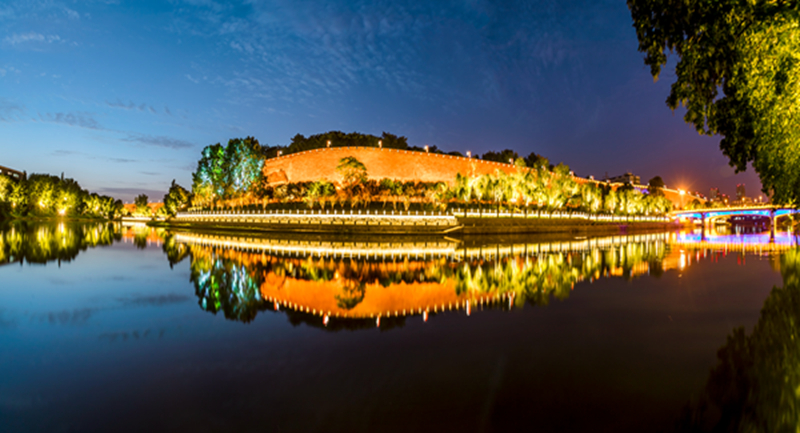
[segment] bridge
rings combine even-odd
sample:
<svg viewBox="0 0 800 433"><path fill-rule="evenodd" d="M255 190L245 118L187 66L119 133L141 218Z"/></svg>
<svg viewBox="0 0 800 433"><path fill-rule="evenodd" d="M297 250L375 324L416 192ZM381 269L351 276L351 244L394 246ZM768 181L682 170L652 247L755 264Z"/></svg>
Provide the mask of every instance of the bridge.
<svg viewBox="0 0 800 433"><path fill-rule="evenodd" d="M2 166L0 166L0 175L5 175L17 181L23 180L27 177L25 173Z"/></svg>

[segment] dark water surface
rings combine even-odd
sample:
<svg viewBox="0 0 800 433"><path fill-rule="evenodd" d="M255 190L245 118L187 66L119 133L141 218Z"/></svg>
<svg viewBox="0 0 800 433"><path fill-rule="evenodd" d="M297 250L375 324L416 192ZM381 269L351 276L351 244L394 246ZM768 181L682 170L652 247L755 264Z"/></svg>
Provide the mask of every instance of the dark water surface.
<svg viewBox="0 0 800 433"><path fill-rule="evenodd" d="M0 430L63 432L128 431L618 431L772 431L797 429L800 386L800 258L791 235L670 233L578 239L518 238L500 241L435 239L332 240L312 237L275 239L154 231L147 228L102 224L10 226L2 230L0 254Z"/></svg>

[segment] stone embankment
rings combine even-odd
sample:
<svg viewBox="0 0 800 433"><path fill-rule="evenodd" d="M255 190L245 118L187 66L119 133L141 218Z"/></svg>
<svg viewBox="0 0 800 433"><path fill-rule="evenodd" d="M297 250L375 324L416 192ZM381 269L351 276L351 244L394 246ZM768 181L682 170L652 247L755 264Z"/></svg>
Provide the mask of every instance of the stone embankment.
<svg viewBox="0 0 800 433"><path fill-rule="evenodd" d="M163 222L152 222L151 225L190 229L265 232L333 234L408 235L446 234L451 235L549 233L615 233L644 230L666 229L676 226L666 217L620 217L589 215L577 213L534 214L508 213L458 213L417 212L401 213L376 211L351 213L314 211L254 213L238 212L207 212L179 213L176 217Z"/></svg>

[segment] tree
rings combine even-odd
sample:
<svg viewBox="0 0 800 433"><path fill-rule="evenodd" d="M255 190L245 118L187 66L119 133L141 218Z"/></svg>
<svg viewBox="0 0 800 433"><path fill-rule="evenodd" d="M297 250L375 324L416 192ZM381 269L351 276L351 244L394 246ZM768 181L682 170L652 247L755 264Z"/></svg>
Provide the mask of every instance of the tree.
<svg viewBox="0 0 800 433"><path fill-rule="evenodd" d="M648 191L649 195L654 196L664 196L663 189L666 185L660 176L656 176L649 180L648 185Z"/></svg>
<svg viewBox="0 0 800 433"><path fill-rule="evenodd" d="M186 208L189 204L191 197L190 192L181 186L173 179L172 183L168 192L163 199L164 205L163 209L168 215L175 216L177 212Z"/></svg>
<svg viewBox="0 0 800 433"><path fill-rule="evenodd" d="M364 164L354 157L352 156L341 158L335 170L343 177L343 186L346 188L351 188L367 180L367 170Z"/></svg>
<svg viewBox="0 0 800 433"><path fill-rule="evenodd" d="M143 216L148 216L152 213L150 207L149 209L148 203L149 197L145 194L141 194L134 198L134 204L136 208L135 214Z"/></svg>
<svg viewBox="0 0 800 433"><path fill-rule="evenodd" d="M795 0L777 1L628 0L641 51L654 77L658 77L670 51L675 52L680 59L676 66L677 81L672 85L667 104L673 110L681 106L686 107L685 122L693 124L700 134L723 136L719 146L737 172L745 171L749 162L761 178L764 192L773 195L773 201L780 203L797 202L800 197L800 53L798 49L800 2Z"/></svg>
<svg viewBox="0 0 800 433"><path fill-rule="evenodd" d="M509 163L509 161L514 161L518 159L519 155L514 151L510 149L505 149L499 152L491 151L484 153L480 158L484 160L505 163Z"/></svg>

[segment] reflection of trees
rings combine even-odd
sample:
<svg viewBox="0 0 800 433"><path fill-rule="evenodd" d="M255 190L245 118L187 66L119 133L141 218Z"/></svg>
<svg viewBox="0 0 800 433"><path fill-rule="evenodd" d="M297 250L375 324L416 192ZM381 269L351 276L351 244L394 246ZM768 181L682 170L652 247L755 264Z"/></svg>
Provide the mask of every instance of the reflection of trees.
<svg viewBox="0 0 800 433"><path fill-rule="evenodd" d="M312 257L302 258L267 255L222 248L213 248L196 245L186 246L167 237L163 245L171 264L191 256L191 276L202 309L216 313L222 309L226 318L248 322L261 310L274 309L275 305L262 299L260 289L266 281L276 281L268 284L280 284L287 279L321 282L334 282L341 287L334 297L338 308L351 311L365 299L368 284L379 284L384 287L399 284L431 283L453 284L457 295L464 297L508 296L518 308L527 303L534 305L547 305L552 297L565 300L576 282L613 275L629 278L648 272L651 267L659 269L666 253L666 248L644 243L619 246L603 250L595 250L579 253L550 253L533 256L510 256L498 259L472 259L456 262L444 257L425 261L406 258L389 261Z"/></svg>
<svg viewBox="0 0 800 433"><path fill-rule="evenodd" d="M201 256L194 256L191 265L191 280L194 284L201 308L215 314L219 311L223 312L226 318L247 323L254 319L258 311L266 308L259 290L263 273L259 266L254 263L247 264L236 263L232 260L219 259L210 254Z"/></svg>
<svg viewBox="0 0 800 433"><path fill-rule="evenodd" d="M681 421L681 431L795 432L800 429L800 309L800 251L794 250L785 254L781 259L781 270L784 286L773 288L762 309L760 318L749 337L743 328L737 328L729 335L726 344L717 352L719 363L711 372L703 395L688 407Z"/></svg>
<svg viewBox="0 0 800 433"><path fill-rule="evenodd" d="M175 264L179 263L189 256L189 249L187 245L176 241L174 235L164 235L164 242L162 249L167 256L171 269Z"/></svg>
<svg viewBox="0 0 800 433"><path fill-rule="evenodd" d="M87 248L104 245L110 245L116 240L121 240L121 235L117 227L112 223L45 223L41 224L24 222L11 224L0 227L0 264L14 261L43 264L53 260L64 261L70 261Z"/></svg>
<svg viewBox="0 0 800 433"><path fill-rule="evenodd" d="M346 280L343 285L342 289L342 293L335 295L338 307L346 310L350 310L356 307L364 299L365 293L365 283L362 281Z"/></svg>

